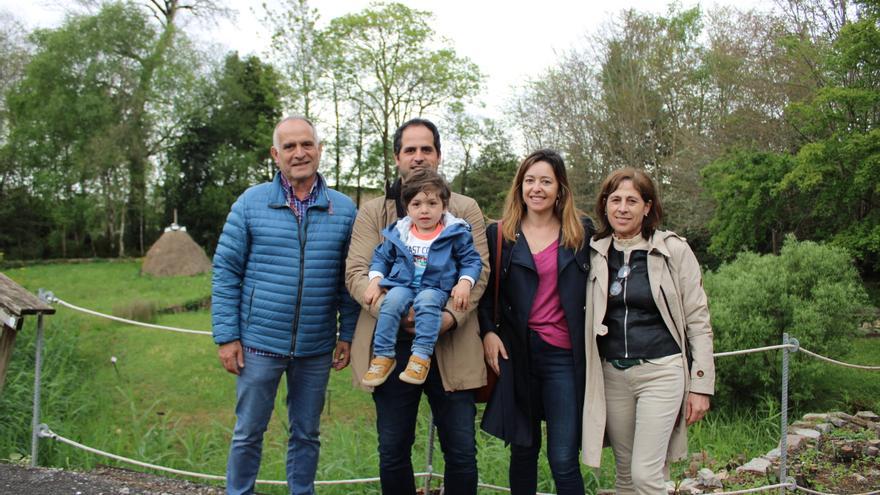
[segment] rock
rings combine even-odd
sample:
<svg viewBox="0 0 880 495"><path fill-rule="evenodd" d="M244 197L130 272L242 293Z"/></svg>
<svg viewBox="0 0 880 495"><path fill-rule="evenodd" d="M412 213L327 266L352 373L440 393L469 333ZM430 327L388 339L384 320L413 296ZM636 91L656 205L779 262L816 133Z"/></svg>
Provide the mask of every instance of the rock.
<svg viewBox="0 0 880 495"><path fill-rule="evenodd" d="M743 465L738 467L736 470L737 473L744 472L748 472L757 473L762 475L766 474L767 470L771 467L771 462L765 459L761 458L756 458Z"/></svg>
<svg viewBox="0 0 880 495"><path fill-rule="evenodd" d="M793 435L797 435L811 439L818 439L821 437L821 433L813 429L801 428L797 428L792 431Z"/></svg>
<svg viewBox="0 0 880 495"><path fill-rule="evenodd" d="M802 419L805 421L813 422L817 422L821 421L823 422L827 420L829 416L827 413L809 413L804 415Z"/></svg>
<svg viewBox="0 0 880 495"><path fill-rule="evenodd" d="M678 488L680 493L686 493L699 494L703 492L697 488L697 482L693 479L689 478L685 478L679 483Z"/></svg>
<svg viewBox="0 0 880 495"><path fill-rule="evenodd" d="M871 446L869 446L865 451L865 455L871 457L875 457L879 455L880 455L880 448Z"/></svg>
<svg viewBox="0 0 880 495"><path fill-rule="evenodd" d="M789 425L789 429L810 428L814 427L812 422L802 421L795 421Z"/></svg>
<svg viewBox="0 0 880 495"><path fill-rule="evenodd" d="M845 420L840 418L834 417L830 419L830 422L836 427L842 427L847 424L847 420Z"/></svg>
<svg viewBox="0 0 880 495"><path fill-rule="evenodd" d="M787 449L788 452L798 449L805 439L804 436L792 434L788 434L786 437Z"/></svg>
<svg viewBox="0 0 880 495"><path fill-rule="evenodd" d="M720 469L716 474L716 478L722 482L728 479L729 475L728 471L725 469Z"/></svg>
<svg viewBox="0 0 880 495"><path fill-rule="evenodd" d="M697 477L697 480L701 486L702 485L706 487L723 487L721 480L717 477L713 471L707 468L704 468L699 470Z"/></svg>
<svg viewBox="0 0 880 495"><path fill-rule="evenodd" d="M855 482L861 484L861 483L865 483L868 479L858 473L854 473L850 475L850 478Z"/></svg>
<svg viewBox="0 0 880 495"><path fill-rule="evenodd" d="M130 493L130 489L128 487L124 487L120 489L120 494L127 495Z"/></svg>
<svg viewBox="0 0 880 495"><path fill-rule="evenodd" d="M855 416L864 419L874 422L880 420L880 416L879 416L872 411L858 411Z"/></svg>
<svg viewBox="0 0 880 495"><path fill-rule="evenodd" d="M834 427L831 423L821 423L814 425L813 428L823 434L826 434L830 432Z"/></svg>
<svg viewBox="0 0 880 495"><path fill-rule="evenodd" d="M781 452L780 448L777 447L770 451L762 457L772 462L776 461L777 460L781 457Z"/></svg>
<svg viewBox="0 0 880 495"><path fill-rule="evenodd" d="M852 416L846 413L839 411L835 411L837 412L832 412L828 414L833 417L834 417L848 421L852 419Z"/></svg>

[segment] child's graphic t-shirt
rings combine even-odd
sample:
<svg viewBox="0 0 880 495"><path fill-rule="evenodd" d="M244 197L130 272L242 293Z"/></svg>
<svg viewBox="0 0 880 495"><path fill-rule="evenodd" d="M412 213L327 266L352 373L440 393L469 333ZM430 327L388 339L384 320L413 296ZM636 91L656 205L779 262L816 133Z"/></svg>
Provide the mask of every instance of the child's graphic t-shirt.
<svg viewBox="0 0 880 495"><path fill-rule="evenodd" d="M406 240L405 244L412 254L414 261L414 272L413 287L420 287L421 279L427 265L427 259L430 247L443 230L443 224L439 222L434 231L426 234L420 233L414 223L411 228L410 233Z"/></svg>

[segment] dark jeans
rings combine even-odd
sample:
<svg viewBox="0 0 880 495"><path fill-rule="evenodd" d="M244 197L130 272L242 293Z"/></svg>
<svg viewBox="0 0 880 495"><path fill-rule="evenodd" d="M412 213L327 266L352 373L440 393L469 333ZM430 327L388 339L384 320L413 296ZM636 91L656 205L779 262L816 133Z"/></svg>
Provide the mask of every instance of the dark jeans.
<svg viewBox="0 0 880 495"><path fill-rule="evenodd" d="M414 495L415 489L411 452L415 437L416 420L422 392L427 395L445 462L444 484L446 494L476 495L478 479L476 459L475 428L476 409L472 390L445 392L435 361L431 367L425 383L419 386L399 381L398 375L405 368L410 352L411 341L399 338L396 347L396 367L384 384L376 388L372 395L376 406L382 494L387 495Z"/></svg>
<svg viewBox="0 0 880 495"><path fill-rule="evenodd" d="M547 456L558 495L584 495L584 485L579 463L580 437L573 433L578 431L581 419L576 401L575 378L572 351L553 346L545 342L534 331L529 331L530 377L530 389L536 433L532 446L511 445L511 456L509 470L511 493L534 495L537 489L537 465L541 444L540 417L544 418L547 425Z"/></svg>

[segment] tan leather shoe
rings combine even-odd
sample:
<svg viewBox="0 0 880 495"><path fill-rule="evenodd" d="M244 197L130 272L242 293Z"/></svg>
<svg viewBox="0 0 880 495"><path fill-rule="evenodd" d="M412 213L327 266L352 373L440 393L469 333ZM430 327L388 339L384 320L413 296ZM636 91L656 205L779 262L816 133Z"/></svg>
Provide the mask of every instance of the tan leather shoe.
<svg viewBox="0 0 880 495"><path fill-rule="evenodd" d="M402 381L412 384L419 385L424 383L430 368L430 358L424 360L414 355L411 355L408 362L407 366L404 371L400 373L399 378Z"/></svg>
<svg viewBox="0 0 880 495"><path fill-rule="evenodd" d="M371 360L369 368L362 378L362 384L369 386L379 386L385 382L392 371L395 367L396 363L395 359L389 357L377 356Z"/></svg>

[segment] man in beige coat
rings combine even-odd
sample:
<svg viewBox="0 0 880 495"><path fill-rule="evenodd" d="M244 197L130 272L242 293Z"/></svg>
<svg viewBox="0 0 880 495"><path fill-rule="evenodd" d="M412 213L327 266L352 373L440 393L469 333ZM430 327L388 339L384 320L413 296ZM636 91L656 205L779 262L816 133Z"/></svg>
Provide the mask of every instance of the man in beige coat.
<svg viewBox="0 0 880 495"><path fill-rule="evenodd" d="M476 494L478 477L476 461L474 389L486 384L486 372L476 313L479 300L485 289L489 272L484 220L480 208L473 199L453 192L449 205L449 212L471 224L474 245L482 258L483 268L480 277L470 294L469 310L463 312L454 310L451 301L443 312L441 334L435 346L434 361L424 385L413 385L399 381L398 375L406 365L414 330L412 314L402 322L396 350L396 368L385 383L372 391L376 407L379 444L381 486L383 494L415 494L415 485L411 456L419 404L423 393L428 397L445 461L445 492L457 494ZM349 293L362 307L352 344L351 366L355 385L362 388L361 379L369 366L373 334L382 298L369 305L364 304L364 294L369 282L368 273L374 250L382 240L381 230L406 214L400 199L400 187L413 169L427 167L437 171L441 157L439 132L432 122L422 119L412 119L401 126L394 134L394 155L400 179L388 187L385 196L371 200L361 207L353 228L347 261L346 282Z"/></svg>

